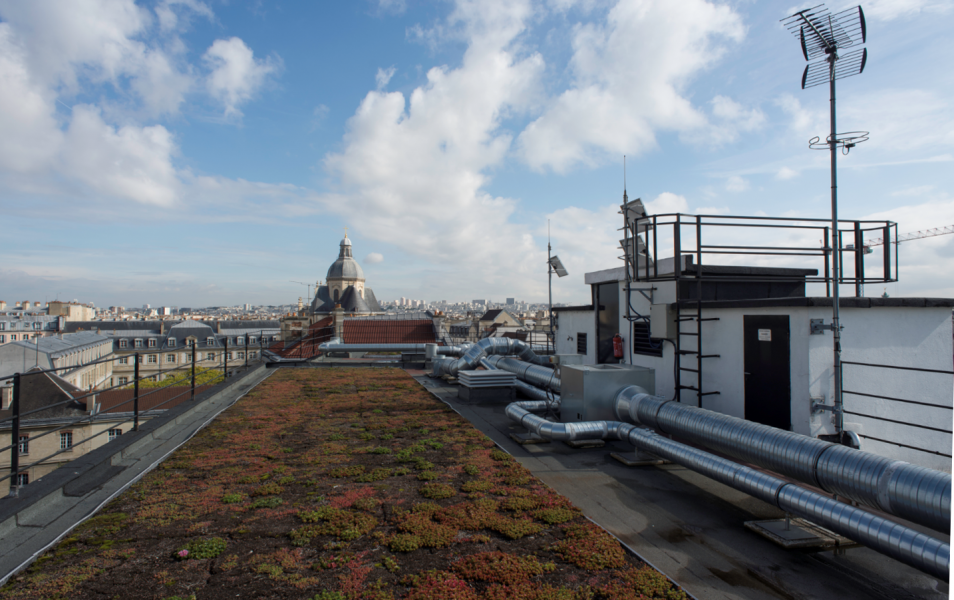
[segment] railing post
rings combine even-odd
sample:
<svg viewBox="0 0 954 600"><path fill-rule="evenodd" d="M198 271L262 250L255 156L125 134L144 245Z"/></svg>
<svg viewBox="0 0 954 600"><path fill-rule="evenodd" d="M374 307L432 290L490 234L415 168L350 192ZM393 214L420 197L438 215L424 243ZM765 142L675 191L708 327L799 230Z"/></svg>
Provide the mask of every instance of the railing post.
<svg viewBox="0 0 954 600"><path fill-rule="evenodd" d="M223 382L227 378L228 366L228 335L224 339L223 364Z"/></svg>
<svg viewBox="0 0 954 600"><path fill-rule="evenodd" d="M20 397L21 373L15 373L13 381L12 400L11 409L13 416L11 426L12 445L11 448L11 464L10 469L11 473L9 497L17 497L19 488L18 481L20 445L19 441L20 421Z"/></svg>
<svg viewBox="0 0 954 600"><path fill-rule="evenodd" d="M249 336L247 332L245 335L245 345L244 343L245 351L245 366L247 369L248 365L249 343Z"/></svg>
<svg viewBox="0 0 954 600"><path fill-rule="evenodd" d="M133 431L139 431L139 392L140 370L140 355L137 351L134 355L134 422Z"/></svg>
<svg viewBox="0 0 954 600"><path fill-rule="evenodd" d="M196 348L196 341L192 341L191 372L191 391L190 400L194 400L195 396L196 372L196 355L197 357Z"/></svg>

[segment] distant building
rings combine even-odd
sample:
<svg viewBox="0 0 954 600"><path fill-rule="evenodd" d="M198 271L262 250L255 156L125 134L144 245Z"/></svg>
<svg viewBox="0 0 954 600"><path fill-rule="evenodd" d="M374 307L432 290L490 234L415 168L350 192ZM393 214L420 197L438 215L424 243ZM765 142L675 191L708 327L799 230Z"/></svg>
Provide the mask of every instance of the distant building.
<svg viewBox="0 0 954 600"><path fill-rule="evenodd" d="M112 361L107 361L97 364L89 364L112 354L112 343L109 338L89 331L52 337L44 337L29 341L19 341L0 346L0 377L14 374L18 372L23 373L36 366L45 369L63 369L56 372L60 378L81 389L95 389L106 387L112 374Z"/></svg>
<svg viewBox="0 0 954 600"><path fill-rule="evenodd" d="M507 298L506 301L506 305L511 306L515 305L515 298Z"/></svg>
<svg viewBox="0 0 954 600"><path fill-rule="evenodd" d="M61 316L65 317L66 321L87 321L95 318L95 309L89 306L73 302L65 302L54 300L49 303L48 308L50 316Z"/></svg>
<svg viewBox="0 0 954 600"><path fill-rule="evenodd" d="M521 327L523 324L518 318L508 311L504 309L496 309L488 311L479 318L479 330L483 332L494 326Z"/></svg>
<svg viewBox="0 0 954 600"><path fill-rule="evenodd" d="M329 268L326 277L326 285L317 285L315 296L310 309L311 314L330 314L338 305L347 313L369 314L383 312L371 289L365 287L365 277L362 269L353 256L351 242L346 235L339 245L339 256Z"/></svg>

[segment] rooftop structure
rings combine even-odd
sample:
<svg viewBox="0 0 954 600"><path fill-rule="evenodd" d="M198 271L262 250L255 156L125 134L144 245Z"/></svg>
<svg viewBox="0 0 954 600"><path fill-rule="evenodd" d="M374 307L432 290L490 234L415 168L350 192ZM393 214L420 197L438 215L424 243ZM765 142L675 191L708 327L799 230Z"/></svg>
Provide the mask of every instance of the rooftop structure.
<svg viewBox="0 0 954 600"><path fill-rule="evenodd" d="M345 235L339 245L339 255L329 268L326 275L326 284L322 285L320 280L316 286L315 295L310 309L312 315L331 313L338 305L347 313L363 314L380 313L382 309L371 289L365 287L365 278L362 268L353 257L351 240Z"/></svg>

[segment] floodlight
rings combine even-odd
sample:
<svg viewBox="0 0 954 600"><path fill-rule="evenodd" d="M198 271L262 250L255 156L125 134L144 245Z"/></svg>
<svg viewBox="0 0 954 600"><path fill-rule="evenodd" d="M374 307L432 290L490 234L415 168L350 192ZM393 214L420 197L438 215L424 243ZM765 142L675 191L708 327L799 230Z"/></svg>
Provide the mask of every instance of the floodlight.
<svg viewBox="0 0 954 600"><path fill-rule="evenodd" d="M568 273L564 267L558 256L554 255L549 259L549 265L558 276L559 277L563 277L568 275Z"/></svg>

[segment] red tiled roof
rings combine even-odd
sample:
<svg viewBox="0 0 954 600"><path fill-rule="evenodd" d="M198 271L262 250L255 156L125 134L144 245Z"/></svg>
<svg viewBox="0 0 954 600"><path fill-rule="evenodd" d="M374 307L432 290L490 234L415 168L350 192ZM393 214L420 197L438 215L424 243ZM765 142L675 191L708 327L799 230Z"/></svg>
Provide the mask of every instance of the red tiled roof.
<svg viewBox="0 0 954 600"><path fill-rule="evenodd" d="M190 386L172 386L163 388L140 388L139 410L143 411L155 409L169 409L190 400L191 392ZM133 405L134 389L118 389L103 392L96 395L96 401L101 406L100 413L133 412ZM209 385L198 385L195 390L197 395L212 386Z"/></svg>
<svg viewBox="0 0 954 600"><path fill-rule="evenodd" d="M343 333L343 342L347 344L409 343L436 343L433 322L429 319L407 320L351 319L345 319Z"/></svg>

